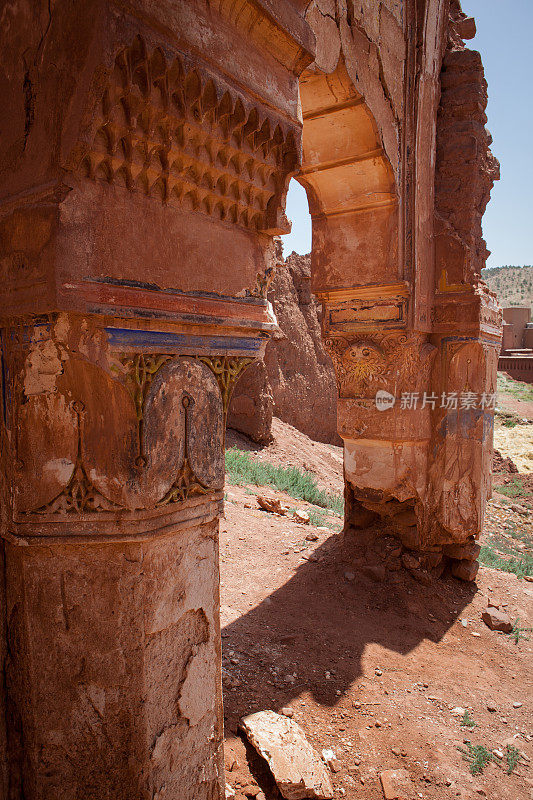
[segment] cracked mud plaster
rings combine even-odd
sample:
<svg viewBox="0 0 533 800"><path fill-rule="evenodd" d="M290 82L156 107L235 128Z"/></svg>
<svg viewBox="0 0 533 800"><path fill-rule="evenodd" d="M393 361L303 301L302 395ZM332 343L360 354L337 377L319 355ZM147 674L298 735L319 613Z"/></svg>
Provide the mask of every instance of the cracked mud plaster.
<svg viewBox="0 0 533 800"><path fill-rule="evenodd" d="M24 392L27 397L56 391L56 378L63 373L63 368L60 348L50 339L33 345L32 349L25 362L24 386Z"/></svg>
<svg viewBox="0 0 533 800"><path fill-rule="evenodd" d="M213 688L216 684L216 664L217 654L212 641L211 641L194 648L187 669L187 673L181 691L179 705L181 714L189 720L189 725L196 726L206 713L214 712L214 699Z"/></svg>
<svg viewBox="0 0 533 800"><path fill-rule="evenodd" d="M313 2L308 8L306 14L306 20L313 30L316 40L315 66L327 74L333 72L338 64L341 48L340 36L335 16L335 3L331 0L321 0L321 2Z"/></svg>

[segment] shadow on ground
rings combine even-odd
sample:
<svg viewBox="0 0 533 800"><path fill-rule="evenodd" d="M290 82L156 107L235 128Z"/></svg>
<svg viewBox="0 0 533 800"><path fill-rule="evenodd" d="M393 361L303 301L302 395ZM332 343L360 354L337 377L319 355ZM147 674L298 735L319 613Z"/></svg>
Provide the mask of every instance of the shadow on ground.
<svg viewBox="0 0 533 800"><path fill-rule="evenodd" d="M368 644L375 643L403 657L410 654L425 640L438 642L470 602L476 590L475 585L463 583L451 577L432 579L430 586L421 585L405 572L390 573L386 581L378 584L354 570L355 579L349 582L344 575L350 567L340 534L332 536L313 552L312 559L297 568L292 578L253 609L223 627L224 700L226 729L236 732L240 716L268 708L278 710L308 691L317 703L333 708L364 672L362 662ZM405 670L405 662L400 658L392 668L389 660L389 669ZM366 673L374 675L380 664L367 665Z"/></svg>

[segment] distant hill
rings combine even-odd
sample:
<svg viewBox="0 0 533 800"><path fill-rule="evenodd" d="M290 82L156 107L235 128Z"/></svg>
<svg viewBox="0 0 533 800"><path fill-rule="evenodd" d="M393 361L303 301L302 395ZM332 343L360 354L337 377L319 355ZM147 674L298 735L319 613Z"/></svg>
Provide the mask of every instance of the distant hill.
<svg viewBox="0 0 533 800"><path fill-rule="evenodd" d="M529 305L533 309L533 266L501 266L503 267L486 268L482 270L482 277L492 291L496 292L501 307Z"/></svg>

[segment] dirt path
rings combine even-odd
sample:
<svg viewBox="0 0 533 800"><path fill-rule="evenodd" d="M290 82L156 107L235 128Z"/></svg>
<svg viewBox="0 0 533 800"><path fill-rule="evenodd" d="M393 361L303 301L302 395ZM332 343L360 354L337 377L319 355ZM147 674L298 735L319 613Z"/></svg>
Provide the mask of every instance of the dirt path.
<svg viewBox="0 0 533 800"><path fill-rule="evenodd" d="M512 738L528 759L533 759L532 670L532 642L522 638L517 645L508 635L491 632L480 619L489 596L506 605L511 617L525 626L533 626L533 585L504 572L482 567L475 587L450 578L423 587L408 575L393 573L384 583L375 583L352 568L345 558L340 535L331 529L315 528L258 510L254 495L264 489L227 486L226 517L221 526L221 562L227 781L243 800L262 789L268 800L279 799L271 778L237 735L238 718L254 711L290 707L316 749L332 748L338 757L339 771L332 775L337 797L382 799L378 773L385 768L405 767L413 778L416 798L473 798L483 796L496 800L532 800L533 764L529 760L510 775L492 762L481 775L472 776L457 747L465 747L464 739L492 750ZM256 457L302 465L308 460L307 448L325 462L322 477L327 489L342 486L341 473L325 475L327 459L339 463L335 447L303 442L285 429L281 440ZM467 730L451 711L458 706L468 710L477 727ZM515 513L500 504L500 497L489 515L492 524ZM285 497L288 505L306 508L306 504Z"/></svg>

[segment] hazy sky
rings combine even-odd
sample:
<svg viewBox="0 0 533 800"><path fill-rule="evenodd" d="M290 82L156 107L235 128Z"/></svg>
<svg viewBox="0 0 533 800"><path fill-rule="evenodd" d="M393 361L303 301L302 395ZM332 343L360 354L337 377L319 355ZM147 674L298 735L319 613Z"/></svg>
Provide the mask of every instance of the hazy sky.
<svg viewBox="0 0 533 800"><path fill-rule="evenodd" d="M495 184L483 223L484 235L491 254L487 266L533 264L533 0L463 0L463 10L476 18L477 36L466 45L481 52L489 88L488 127L493 137L492 149L501 164L501 180ZM284 238L284 250L287 255L293 250L306 254L311 248L311 227L305 191L292 180L287 202L287 215L293 222L293 232Z"/></svg>

